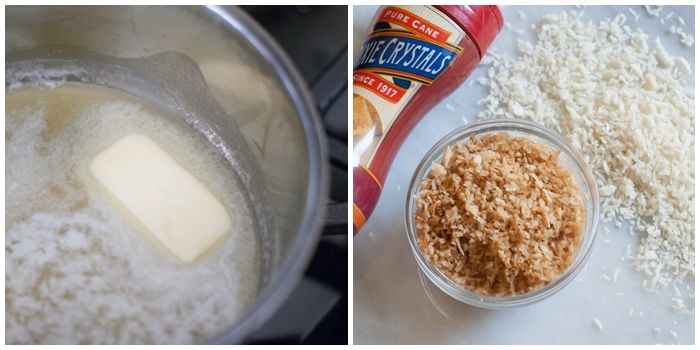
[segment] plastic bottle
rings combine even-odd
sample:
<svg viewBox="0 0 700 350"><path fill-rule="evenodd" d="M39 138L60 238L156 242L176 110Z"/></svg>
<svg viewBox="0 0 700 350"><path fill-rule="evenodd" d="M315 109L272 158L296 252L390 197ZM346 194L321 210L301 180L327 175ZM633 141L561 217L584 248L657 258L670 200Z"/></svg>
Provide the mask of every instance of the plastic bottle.
<svg viewBox="0 0 700 350"><path fill-rule="evenodd" d="M353 220L354 232L358 232L374 209L390 166L403 141L417 123L427 112L464 82L483 57L488 47L503 26L503 17L497 6L451 6L384 6L376 13L371 30L356 60L353 76L353 144L354 162L353 166L354 186Z"/></svg>

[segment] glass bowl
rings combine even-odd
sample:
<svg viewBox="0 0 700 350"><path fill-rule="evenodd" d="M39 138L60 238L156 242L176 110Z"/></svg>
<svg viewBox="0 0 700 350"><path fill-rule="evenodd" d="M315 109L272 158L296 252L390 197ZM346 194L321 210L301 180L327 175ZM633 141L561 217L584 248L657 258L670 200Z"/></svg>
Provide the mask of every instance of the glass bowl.
<svg viewBox="0 0 700 350"><path fill-rule="evenodd" d="M588 258L595 239L599 218L599 198L594 178L583 158L562 135L549 130L535 123L517 120L489 120L474 123L460 128L447 135L433 146L419 164L412 178L406 202L405 223L408 237L414 257L423 273L440 289L452 297L464 303L483 308L496 309L527 305L539 301L556 293L573 280L585 264ZM425 258L418 245L414 219L415 201L419 193L421 181L428 175L433 161L440 161L445 148L459 142L464 142L473 134L477 137L496 132L505 132L512 137L520 137L560 150L560 162L571 174L582 194L585 207L585 217L584 230L581 245L572 264L553 281L541 288L527 293L511 296L488 296L475 293L454 282L442 273Z"/></svg>

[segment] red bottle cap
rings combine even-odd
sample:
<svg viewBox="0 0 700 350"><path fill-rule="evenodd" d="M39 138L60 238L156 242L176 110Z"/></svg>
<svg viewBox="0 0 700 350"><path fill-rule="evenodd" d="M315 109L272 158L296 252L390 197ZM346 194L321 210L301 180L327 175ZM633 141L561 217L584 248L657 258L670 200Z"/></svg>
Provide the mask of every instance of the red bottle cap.
<svg viewBox="0 0 700 350"><path fill-rule="evenodd" d="M503 17L498 7L494 5L470 5L466 6L454 5L444 5L440 6L436 6L464 28L467 33L478 48L480 57L483 57L487 49L502 27L504 22Z"/></svg>

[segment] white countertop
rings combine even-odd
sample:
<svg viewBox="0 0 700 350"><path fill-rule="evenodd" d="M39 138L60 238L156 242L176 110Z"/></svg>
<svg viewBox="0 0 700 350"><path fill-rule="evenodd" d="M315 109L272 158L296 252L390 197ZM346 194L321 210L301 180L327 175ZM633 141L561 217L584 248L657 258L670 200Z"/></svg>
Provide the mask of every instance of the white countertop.
<svg viewBox="0 0 700 350"><path fill-rule="evenodd" d="M435 107L417 126L405 141L392 166L376 209L361 232L354 239L354 284L353 299L354 344L414 343L517 344L615 344L694 343L694 311L681 314L671 308L671 287L658 294L646 293L642 288L643 276L621 260L627 244L635 246L638 238L630 235L626 227L619 229L608 223L609 234L601 226L589 261L577 278L557 294L539 303L525 307L498 311L478 309L453 300L426 280L422 281L420 271L411 253L404 226L405 198L410 179L418 163L430 147L449 132L467 122L474 122L479 108L475 103L487 93L479 84L465 84ZM665 6L662 12L662 17L673 11L675 15L662 26L658 18L648 17L642 6L633 6L640 17L636 23L626 6L595 7L587 5L584 9L584 17L595 20L622 12L627 16L630 27L642 26L652 41L657 34L670 54L684 56L694 68L694 46L684 47L677 36L665 35L665 28L676 23L676 15L681 15L686 23L685 32L694 33L694 11L692 6ZM564 6L503 6L502 10L506 23L510 23L512 30L504 28L490 48L515 55L516 28L524 30L523 37L534 40L530 26L543 14L560 12ZM358 52L377 6L354 6L354 55ZM686 303L695 304L687 295L694 295L694 281L680 287ZM622 271L617 282L606 281L601 275L611 275L618 267ZM485 69L480 66L469 78L474 79L484 75ZM595 317L602 323L604 329L600 330L592 324ZM519 10L527 14L525 19L520 19Z"/></svg>

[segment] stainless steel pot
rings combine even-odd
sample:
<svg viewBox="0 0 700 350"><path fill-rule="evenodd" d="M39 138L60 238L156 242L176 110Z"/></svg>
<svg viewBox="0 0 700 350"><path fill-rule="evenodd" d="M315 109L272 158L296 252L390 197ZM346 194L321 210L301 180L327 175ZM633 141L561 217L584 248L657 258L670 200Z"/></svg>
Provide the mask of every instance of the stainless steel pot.
<svg viewBox="0 0 700 350"><path fill-rule="evenodd" d="M309 93L299 75L279 46L247 15L235 7L93 6L72 7L12 6L6 8L6 57L20 60L55 54L102 62L101 54L117 59L133 59L150 56L160 59L171 56L152 56L167 51L175 51L188 57L201 72L202 85L221 107L225 120L210 119L213 130L227 129L226 123L233 121L240 132L219 132L223 142L236 143L232 138L243 137L250 156L263 178L250 180L253 192L257 182L264 188L271 210L260 209L256 216L265 222L268 245L263 241L261 255L268 258L256 301L236 323L222 329L210 342L241 342L273 314L298 282L315 248L326 204L328 181L325 151L325 137ZM148 62L134 61L136 67L148 67Z"/></svg>

